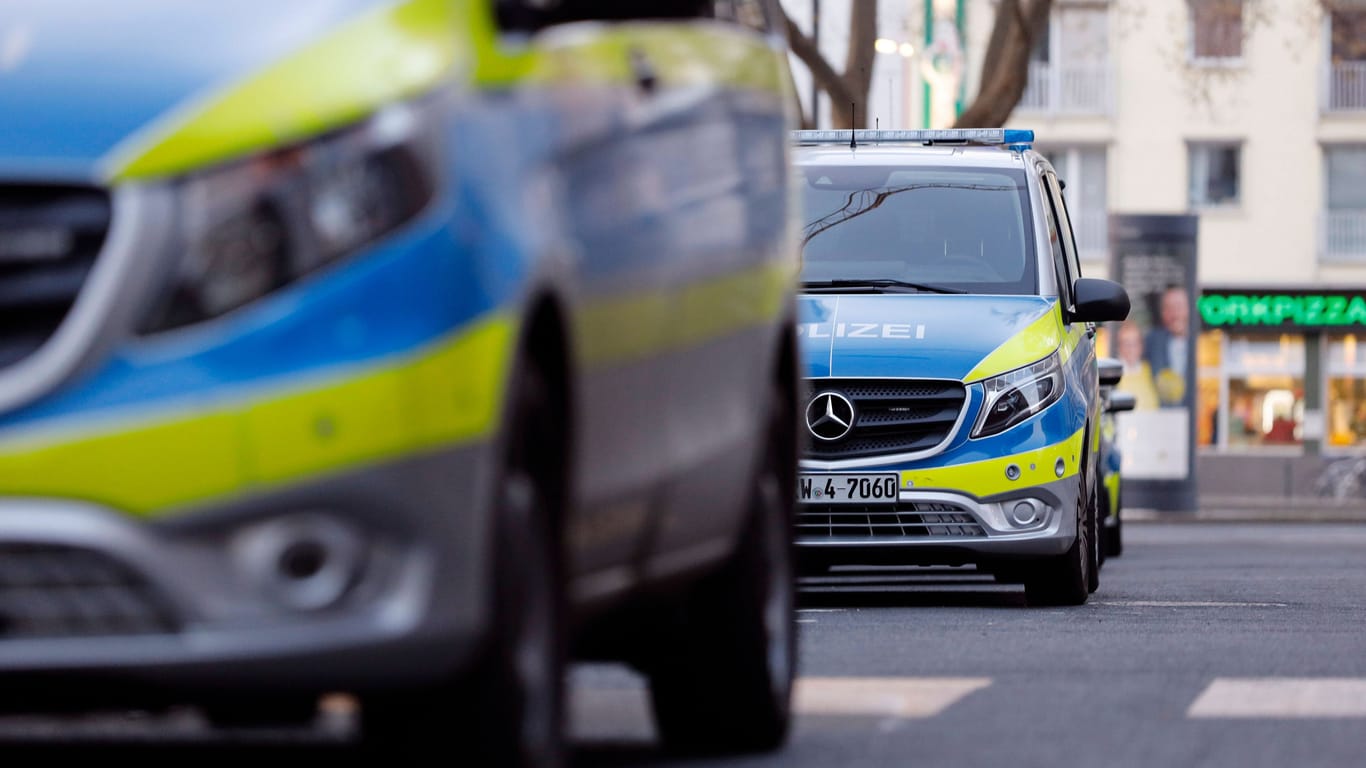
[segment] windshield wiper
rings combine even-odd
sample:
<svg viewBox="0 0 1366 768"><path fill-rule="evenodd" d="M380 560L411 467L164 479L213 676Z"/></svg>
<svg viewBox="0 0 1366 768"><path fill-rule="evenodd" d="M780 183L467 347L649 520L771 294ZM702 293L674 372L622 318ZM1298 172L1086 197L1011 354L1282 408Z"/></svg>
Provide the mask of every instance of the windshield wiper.
<svg viewBox="0 0 1366 768"><path fill-rule="evenodd" d="M827 291L836 292L847 289L872 289L893 292L911 291L950 294L964 294L965 290L934 285L911 282L887 278L876 279L844 279L820 281L803 281L802 289L822 292Z"/></svg>

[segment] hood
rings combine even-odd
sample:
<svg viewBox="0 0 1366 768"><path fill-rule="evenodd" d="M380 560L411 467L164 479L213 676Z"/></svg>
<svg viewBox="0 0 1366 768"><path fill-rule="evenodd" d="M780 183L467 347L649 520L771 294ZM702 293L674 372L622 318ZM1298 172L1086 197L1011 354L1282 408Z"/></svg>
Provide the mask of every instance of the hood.
<svg viewBox="0 0 1366 768"><path fill-rule="evenodd" d="M799 335L809 377L894 377L936 378L972 381L1001 373L1038 360L1057 348L1061 341L1061 327L1054 309L1057 300L1034 296L989 296L921 294L833 295L802 295L799 304Z"/></svg>
<svg viewBox="0 0 1366 768"><path fill-rule="evenodd" d="M123 142L150 125L192 105L271 64L377 3L373 0L220 0L213 2L183 2L179 0L79 0L6 0L0 19L0 165L1 179L85 182L101 178L101 162Z"/></svg>

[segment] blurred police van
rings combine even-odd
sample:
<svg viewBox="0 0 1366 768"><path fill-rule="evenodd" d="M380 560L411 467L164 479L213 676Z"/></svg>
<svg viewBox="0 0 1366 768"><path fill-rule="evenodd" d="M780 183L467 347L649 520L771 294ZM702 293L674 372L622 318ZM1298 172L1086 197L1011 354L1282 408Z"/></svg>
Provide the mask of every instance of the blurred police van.
<svg viewBox="0 0 1366 768"><path fill-rule="evenodd" d="M770 0L666 0L651 3L511 0L339 0L109 3L18 0L0 11L5 57L0 79L0 695L0 706L199 703L214 722L307 721L325 691L354 693L367 741L418 753L474 750L498 765L556 765L563 761L563 669L569 655L630 660L649 676L659 730L671 746L768 749L784 739L795 656L790 546L797 416L788 137L794 110L779 11Z"/></svg>

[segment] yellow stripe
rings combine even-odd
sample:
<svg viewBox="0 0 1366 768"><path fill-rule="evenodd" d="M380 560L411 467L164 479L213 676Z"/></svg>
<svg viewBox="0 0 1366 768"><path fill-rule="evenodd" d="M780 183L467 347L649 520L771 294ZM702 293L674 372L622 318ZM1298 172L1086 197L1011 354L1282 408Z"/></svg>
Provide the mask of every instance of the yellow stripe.
<svg viewBox="0 0 1366 768"><path fill-rule="evenodd" d="M493 314L421 352L383 364L346 379L297 389L287 394L210 407L192 415L112 429L101 434L76 437L50 433L17 437L0 444L0 495L76 497L142 516L437 447L475 441L491 434L501 411L503 390L516 335L515 325L508 316Z"/></svg>
<svg viewBox="0 0 1366 768"><path fill-rule="evenodd" d="M744 330L773 322L780 314L795 277L795 270L788 263L772 262L741 271L697 281L672 291L637 292L621 298L603 299L586 302L575 318L575 335L583 361L592 366L646 359L672 350L691 347Z"/></svg>
<svg viewBox="0 0 1366 768"><path fill-rule="evenodd" d="M536 40L535 46L517 51L500 50L496 44L480 50L475 80L485 87L502 87L518 83L542 85L560 84L623 85L635 83L634 57L642 59L657 76L659 87L671 87L707 84L784 94L790 89L784 54L750 31L725 23L674 22L625 23L599 27L589 34L586 27L579 34L551 35Z"/></svg>
<svg viewBox="0 0 1366 768"><path fill-rule="evenodd" d="M998 375L1037 362L1059 348L1065 336L1059 307L1055 301L1050 309L1017 334L1013 336L984 358L963 380L968 383Z"/></svg>
<svg viewBox="0 0 1366 768"><path fill-rule="evenodd" d="M901 471L901 487L921 490L944 489L970 493L980 498L1047 483L1075 475L1079 469L1084 432L1082 428L1061 443L1043 448L1000 458L955 465ZM1006 468L1013 464L1022 471L1018 479L1011 481L1006 477ZM1064 471L1061 476L1056 473L1055 464L1060 457L1064 463Z"/></svg>
<svg viewBox="0 0 1366 768"><path fill-rule="evenodd" d="M203 98L139 133L114 150L105 166L111 182L179 173L253 151L288 144L358 120L384 104L429 91L458 68L472 69L469 25L476 5L463 0L410 0L376 9L344 24L316 42L223 91Z"/></svg>
<svg viewBox="0 0 1366 768"><path fill-rule="evenodd" d="M1114 515L1118 508L1121 477L1120 472L1113 472L1105 475L1103 482L1108 495L1110 515Z"/></svg>

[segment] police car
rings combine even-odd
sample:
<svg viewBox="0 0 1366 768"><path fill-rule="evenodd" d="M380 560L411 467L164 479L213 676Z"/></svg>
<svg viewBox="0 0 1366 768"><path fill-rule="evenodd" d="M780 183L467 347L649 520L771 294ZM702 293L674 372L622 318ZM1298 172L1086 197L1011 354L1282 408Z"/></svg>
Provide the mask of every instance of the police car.
<svg viewBox="0 0 1366 768"><path fill-rule="evenodd" d="M795 657L790 551L798 408L788 137L794 111L779 9L773 0L663 0L651 3L509 0L356 0L80 3L16 0L0 20L0 619L0 707L200 703L215 723L298 721L314 715L319 694L341 690L358 698L364 736L400 762L466 757L481 765L560 765L565 654L634 661L648 676L663 740L690 748L771 749L784 739Z"/></svg>
<svg viewBox="0 0 1366 768"><path fill-rule="evenodd" d="M1102 358L1099 362L1099 379L1105 406L1101 422L1101 447L1100 468L1103 490L1100 494L1101 565L1109 557L1117 557L1123 554L1122 530L1122 481L1121 477L1122 457L1118 447L1118 426L1115 414L1133 410L1137 399L1130 393L1115 389L1123 375L1123 362L1114 358Z"/></svg>
<svg viewBox="0 0 1366 768"><path fill-rule="evenodd" d="M1125 318L1130 302L1121 285L1082 276L1061 183L1045 158L1031 149L1032 131L999 130L799 131L794 134L805 209L799 328L807 386L804 402L809 444L800 466L797 545L805 563L817 568L839 563L976 564L1005 581L1021 581L1032 604L1083 604L1098 585L1097 505L1101 401L1093 340L1095 323Z"/></svg>

